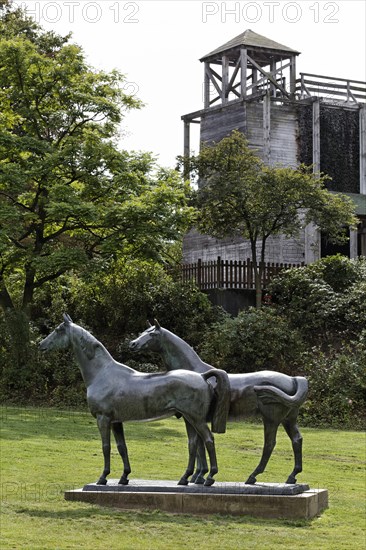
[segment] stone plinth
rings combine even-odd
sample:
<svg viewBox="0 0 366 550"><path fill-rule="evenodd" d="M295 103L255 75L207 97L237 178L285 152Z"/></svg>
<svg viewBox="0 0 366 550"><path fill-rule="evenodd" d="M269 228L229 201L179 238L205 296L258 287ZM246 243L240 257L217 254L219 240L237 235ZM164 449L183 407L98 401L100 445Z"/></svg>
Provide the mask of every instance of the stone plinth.
<svg viewBox="0 0 366 550"><path fill-rule="evenodd" d="M328 505L328 491L323 489L310 489L308 485L294 485L257 483L253 485L246 485L242 483L229 483L217 482L211 488L198 485L178 486L175 481L162 481L132 480L128 486L118 485L118 480L110 480L107 485L103 486L92 484L85 485L83 489L65 491L65 499L69 501L80 501L98 505L115 507L127 510L140 509L156 509L172 513L201 514L246 515L265 518L309 519L321 513Z"/></svg>

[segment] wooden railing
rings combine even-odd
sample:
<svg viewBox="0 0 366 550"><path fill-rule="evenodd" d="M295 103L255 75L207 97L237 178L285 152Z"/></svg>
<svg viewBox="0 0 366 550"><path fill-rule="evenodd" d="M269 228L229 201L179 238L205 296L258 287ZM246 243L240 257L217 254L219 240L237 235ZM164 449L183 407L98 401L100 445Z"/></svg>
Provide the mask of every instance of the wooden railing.
<svg viewBox="0 0 366 550"><path fill-rule="evenodd" d="M222 260L219 256L217 260L204 262L200 260L196 263L180 265L180 274L183 282L194 282L201 290L218 289L255 289L254 263L249 259L245 261ZM282 270L294 267L299 267L304 264L272 263L268 262L261 265L262 269L261 278L261 288L265 289L269 281Z"/></svg>
<svg viewBox="0 0 366 550"><path fill-rule="evenodd" d="M312 96L329 98L350 103L358 103L366 101L366 82L317 75L304 73L300 73L300 78L296 80L296 91L302 99L308 97Z"/></svg>

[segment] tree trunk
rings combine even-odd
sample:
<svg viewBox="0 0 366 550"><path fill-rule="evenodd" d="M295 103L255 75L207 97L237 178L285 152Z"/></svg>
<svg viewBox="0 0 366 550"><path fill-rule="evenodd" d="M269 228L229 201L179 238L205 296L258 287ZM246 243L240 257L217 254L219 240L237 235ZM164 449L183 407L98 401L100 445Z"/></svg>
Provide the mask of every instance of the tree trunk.
<svg viewBox="0 0 366 550"><path fill-rule="evenodd" d="M8 335L8 355L15 368L19 368L19 376L21 370L29 368L30 342L29 319L24 310L13 308L5 312L5 319Z"/></svg>
<svg viewBox="0 0 366 550"><path fill-rule="evenodd" d="M261 277L261 268L258 264L257 257L256 245L256 241L251 241L252 257L253 264L254 268L255 286L255 292L256 298L255 302L258 309L262 307L262 300Z"/></svg>

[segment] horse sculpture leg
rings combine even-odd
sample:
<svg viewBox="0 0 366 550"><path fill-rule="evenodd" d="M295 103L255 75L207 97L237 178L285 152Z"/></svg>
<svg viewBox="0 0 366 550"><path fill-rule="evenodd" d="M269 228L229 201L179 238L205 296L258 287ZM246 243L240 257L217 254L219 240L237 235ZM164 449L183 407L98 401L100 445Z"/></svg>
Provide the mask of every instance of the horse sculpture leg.
<svg viewBox="0 0 366 550"><path fill-rule="evenodd" d="M294 469L288 478L286 482L288 484L292 484L296 483L296 475L302 471L302 437L297 425L296 422L298 411L295 411L291 416L283 422L283 425L290 439L291 439L294 456Z"/></svg>
<svg viewBox="0 0 366 550"><path fill-rule="evenodd" d="M121 422L116 423L112 423L112 428L116 442L118 450L123 462L124 470L122 475L118 483L122 485L127 485L129 481L127 476L131 473L131 469L129 461L128 454L127 446L125 440L123 426Z"/></svg>
<svg viewBox="0 0 366 550"><path fill-rule="evenodd" d="M189 477L193 474L194 470L194 466L197 452L198 441L198 437L197 433L190 423L185 419L187 435L188 435L188 439L189 459L186 471L180 479L177 485L188 485L188 481Z"/></svg>
<svg viewBox="0 0 366 550"><path fill-rule="evenodd" d="M264 425L264 445L260 462L256 468L245 482L247 484L255 484L257 475L263 473L268 462L275 447L276 443L276 438L278 427L278 423L271 422L265 418L263 419Z"/></svg>
<svg viewBox="0 0 366 550"><path fill-rule="evenodd" d="M201 484L205 483L204 475L208 472L208 468L205 451L205 447L203 442L199 436L197 439L197 465L196 470L192 476L190 483ZM185 420L188 442L192 438L196 438L197 433L193 427Z"/></svg>
<svg viewBox="0 0 366 550"><path fill-rule="evenodd" d="M208 468L204 443L200 437L198 437L197 445L197 449L196 458L197 456L196 465L196 471L192 476L190 482L197 484L204 484L205 480L204 476L208 473Z"/></svg>
<svg viewBox="0 0 366 550"><path fill-rule="evenodd" d="M110 441L111 423L109 418L103 415L97 415L97 422L101 437L102 441L102 446L104 458L104 469L101 476L97 482L98 485L107 485L107 479L106 479L110 472L110 457L111 445Z"/></svg>
<svg viewBox="0 0 366 550"><path fill-rule="evenodd" d="M205 486L211 486L215 481L213 477L218 472L218 468L215 447L213 434L204 422L195 426L197 432L201 438L204 444L209 456L210 466L210 470L208 475L204 483Z"/></svg>

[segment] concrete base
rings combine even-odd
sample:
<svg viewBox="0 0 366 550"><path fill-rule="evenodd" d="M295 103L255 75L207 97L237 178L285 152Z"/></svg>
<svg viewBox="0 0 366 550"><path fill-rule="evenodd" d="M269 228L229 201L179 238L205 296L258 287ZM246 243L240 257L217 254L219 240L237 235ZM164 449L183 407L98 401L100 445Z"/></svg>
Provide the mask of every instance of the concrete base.
<svg viewBox="0 0 366 550"><path fill-rule="evenodd" d="M312 490L306 485L264 484L246 485L242 483L223 483L217 482L211 488L198 485L178 486L173 481L157 481L135 480L126 486L118 485L118 480L110 480L106 486L101 486L94 484L88 484L82 489L65 491L65 499L69 501L80 501L98 505L115 507L127 510L142 509L152 509L175 513L199 514L247 515L266 518L309 519L320 514L322 510L328 507L328 491L323 489Z"/></svg>

